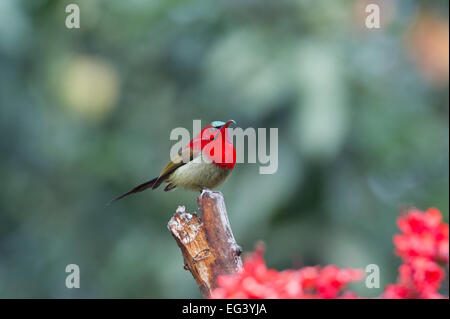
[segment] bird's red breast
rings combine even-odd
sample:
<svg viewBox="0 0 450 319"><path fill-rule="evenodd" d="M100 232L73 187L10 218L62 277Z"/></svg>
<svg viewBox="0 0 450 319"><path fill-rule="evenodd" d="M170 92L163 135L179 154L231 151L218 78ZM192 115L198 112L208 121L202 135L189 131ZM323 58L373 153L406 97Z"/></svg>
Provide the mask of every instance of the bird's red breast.
<svg viewBox="0 0 450 319"><path fill-rule="evenodd" d="M191 141L186 147L195 150L200 150L206 156L216 165L223 168L232 169L234 168L236 161L236 151L229 133L228 127L233 121L229 121L222 128L214 128L211 124L207 126L195 137Z"/></svg>

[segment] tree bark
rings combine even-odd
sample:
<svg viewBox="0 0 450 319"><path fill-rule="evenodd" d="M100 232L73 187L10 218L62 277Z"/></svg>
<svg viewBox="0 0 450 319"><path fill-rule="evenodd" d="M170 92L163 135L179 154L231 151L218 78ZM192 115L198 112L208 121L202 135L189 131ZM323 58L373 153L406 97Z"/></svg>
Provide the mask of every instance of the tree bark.
<svg viewBox="0 0 450 319"><path fill-rule="evenodd" d="M241 255L242 249L237 244L232 233L225 206L223 195L219 192L215 192L208 190L204 190L198 198L198 204L201 214L201 218L194 213L192 214L186 212L184 206L179 206L176 212L168 224L168 228L181 250L184 260L184 268L190 271L197 283L203 296L207 298L216 286L217 277L221 275L233 274L239 271L242 267Z"/></svg>

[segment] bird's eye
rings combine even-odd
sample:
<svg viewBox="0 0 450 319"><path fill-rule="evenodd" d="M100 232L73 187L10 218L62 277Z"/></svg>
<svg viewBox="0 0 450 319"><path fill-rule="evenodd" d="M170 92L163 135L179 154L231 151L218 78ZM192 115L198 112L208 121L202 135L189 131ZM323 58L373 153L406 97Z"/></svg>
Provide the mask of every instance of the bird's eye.
<svg viewBox="0 0 450 319"><path fill-rule="evenodd" d="M202 140L206 141L210 141L214 140L215 137L218 130L219 129L215 128L212 127L208 129L210 130L205 130L205 131L202 135Z"/></svg>

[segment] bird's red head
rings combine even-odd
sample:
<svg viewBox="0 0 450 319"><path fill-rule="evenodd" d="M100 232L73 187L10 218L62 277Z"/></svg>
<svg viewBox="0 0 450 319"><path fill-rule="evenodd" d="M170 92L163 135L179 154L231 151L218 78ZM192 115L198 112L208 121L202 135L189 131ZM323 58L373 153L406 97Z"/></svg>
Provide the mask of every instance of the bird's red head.
<svg viewBox="0 0 450 319"><path fill-rule="evenodd" d="M229 133L228 128L230 124L235 124L236 121L230 120L226 122L214 121L207 126L195 137L194 137L186 148L190 148L196 150L200 150L217 166L229 169L233 169L236 161L236 151Z"/></svg>

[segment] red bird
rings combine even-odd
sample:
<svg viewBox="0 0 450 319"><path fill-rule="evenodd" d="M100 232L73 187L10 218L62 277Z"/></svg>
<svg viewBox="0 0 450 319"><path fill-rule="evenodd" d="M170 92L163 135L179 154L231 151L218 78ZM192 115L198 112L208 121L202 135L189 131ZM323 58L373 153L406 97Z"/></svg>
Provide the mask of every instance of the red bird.
<svg viewBox="0 0 450 319"><path fill-rule="evenodd" d="M235 166L236 158L236 151L228 131L229 124L235 124L235 121L230 120L227 122L215 121L208 125L173 159L168 163L158 176L146 182L135 187L126 193L118 197L111 202L114 202L131 194L137 193L149 188L155 189L160 186L163 182L168 184L163 191L169 191L179 186L186 189L201 191L204 189L212 189L223 183Z"/></svg>

